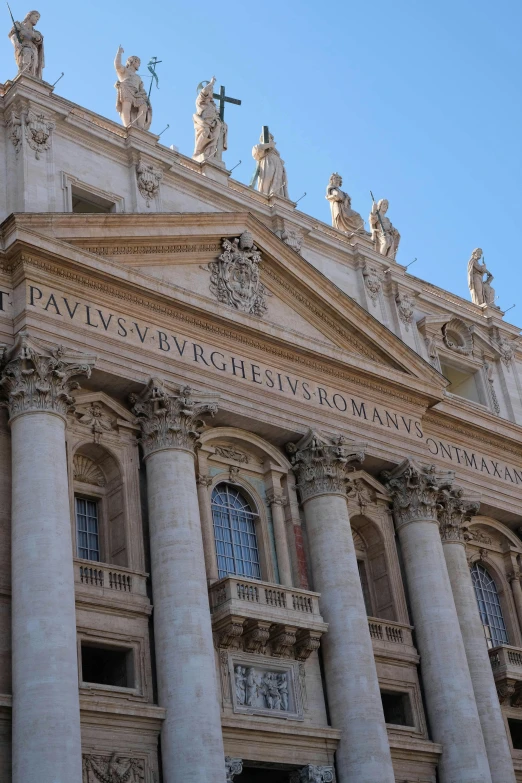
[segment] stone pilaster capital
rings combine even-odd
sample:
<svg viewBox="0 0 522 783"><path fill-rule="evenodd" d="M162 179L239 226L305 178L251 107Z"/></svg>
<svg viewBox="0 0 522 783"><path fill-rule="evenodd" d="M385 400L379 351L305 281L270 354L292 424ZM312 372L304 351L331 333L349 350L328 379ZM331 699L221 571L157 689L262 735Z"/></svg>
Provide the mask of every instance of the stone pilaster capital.
<svg viewBox="0 0 522 783"><path fill-rule="evenodd" d="M200 486L208 488L212 483L213 479L211 476L207 475L201 475L201 474L197 476L196 481L197 485Z"/></svg>
<svg viewBox="0 0 522 783"><path fill-rule="evenodd" d="M287 500L286 496L281 488L272 488L267 490L266 494L267 502L272 506L283 506L286 504Z"/></svg>
<svg viewBox="0 0 522 783"><path fill-rule="evenodd" d="M346 495L347 474L350 468L351 463L364 461L366 445L350 443L343 435L331 436L311 430L296 444L292 443L287 444L286 448L291 457L292 465L298 480L297 484L302 502L320 494L337 494Z"/></svg>
<svg viewBox="0 0 522 783"><path fill-rule="evenodd" d="M233 783L234 777L241 774L243 769L243 760L240 758L235 758L227 756L225 757L226 779L227 783Z"/></svg>
<svg viewBox="0 0 522 783"><path fill-rule="evenodd" d="M65 417L72 408L74 403L71 392L79 388L79 383L72 378L81 375L90 376L95 360L94 356L61 347L50 348L24 330L18 333L14 345L10 347L0 346L0 363L1 367L0 384L4 399L0 404L7 408L11 420L20 413L48 411L56 413Z"/></svg>
<svg viewBox="0 0 522 783"><path fill-rule="evenodd" d="M519 584L522 577L522 573L520 569L515 567L512 572L510 572L507 576L508 581L511 583L515 582L519 582Z"/></svg>
<svg viewBox="0 0 522 783"><path fill-rule="evenodd" d="M458 542L464 544L469 537L467 533L467 524L472 517L477 514L480 507L480 500L476 498L465 498L463 489L457 485L450 488L444 488L439 492L437 508L440 534L443 543L452 542Z"/></svg>
<svg viewBox="0 0 522 783"><path fill-rule="evenodd" d="M176 388L156 378L151 378L143 391L139 394L132 394L129 399L134 413L140 424L142 432L141 441L145 457L158 450L167 449L187 450L193 453L198 444L201 429L205 425L200 416L207 415L213 416L217 411L217 396L209 394L198 394L198 399L194 400L192 390L189 386Z"/></svg>
<svg viewBox="0 0 522 783"><path fill-rule="evenodd" d="M382 474L382 480L393 501L393 512L397 528L410 522L421 521L432 521L437 522L437 512L438 500L441 490L450 488L454 478L454 471L438 471L434 465L423 465L408 457L395 468Z"/></svg>

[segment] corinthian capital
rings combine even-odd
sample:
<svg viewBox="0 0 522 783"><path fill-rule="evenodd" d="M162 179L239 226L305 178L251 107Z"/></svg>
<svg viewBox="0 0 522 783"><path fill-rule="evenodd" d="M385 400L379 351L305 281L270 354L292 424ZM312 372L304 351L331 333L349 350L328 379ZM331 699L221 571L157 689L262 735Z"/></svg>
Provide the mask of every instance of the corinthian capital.
<svg viewBox="0 0 522 783"><path fill-rule="evenodd" d="M129 396L133 412L137 417L141 426L142 434L141 442L146 456L159 449L181 449L193 452L200 437L200 431L205 424L200 417L206 414L213 416L218 408L216 395L206 395L197 400L193 399L191 387L177 389L155 378L151 378L143 392L139 395L133 394Z"/></svg>
<svg viewBox="0 0 522 783"><path fill-rule="evenodd" d="M1 366L0 385L5 399L0 404L8 410L11 419L22 413L33 411L51 411L65 416L73 406L72 391L79 388L79 383L72 378L81 374L89 377L96 358L61 346L51 349L37 339L32 337L25 331L21 331L17 336L13 347L0 346L1 356Z"/></svg>
<svg viewBox="0 0 522 783"><path fill-rule="evenodd" d="M287 444L287 450L291 456L291 461L298 480L297 486L303 502L314 496L322 494L346 494L347 475L351 463L364 460L366 445L349 443L342 435L332 437L310 430L297 444L291 443Z"/></svg>
<svg viewBox="0 0 522 783"><path fill-rule="evenodd" d="M383 483L393 500L393 508L395 520L397 527L412 521L437 521L437 509L438 501L441 490L450 488L454 477L454 471L438 471L434 465L423 465L411 459L407 458L391 471L387 471L382 474Z"/></svg>
<svg viewBox="0 0 522 783"><path fill-rule="evenodd" d="M466 523L478 512L480 505L479 499L464 498L464 492L462 488L454 485L451 489L445 488L440 491L438 501L438 515L440 534L443 542L460 542L464 544L466 539L467 528Z"/></svg>

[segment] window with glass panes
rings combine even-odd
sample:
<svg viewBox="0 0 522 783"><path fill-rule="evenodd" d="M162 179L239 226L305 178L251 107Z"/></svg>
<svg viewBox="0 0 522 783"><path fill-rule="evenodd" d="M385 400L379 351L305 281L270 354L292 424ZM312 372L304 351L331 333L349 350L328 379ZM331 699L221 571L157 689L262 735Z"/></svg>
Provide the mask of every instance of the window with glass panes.
<svg viewBox="0 0 522 783"><path fill-rule="evenodd" d="M99 531L98 508L98 502L76 496L75 500L76 506L77 546L78 557L89 560L96 561L100 561Z"/></svg>
<svg viewBox="0 0 522 783"><path fill-rule="evenodd" d="M487 641L489 647L494 647L499 645L508 643L508 637L497 588L494 580L483 566L476 562L471 569L471 575L481 617Z"/></svg>
<svg viewBox="0 0 522 783"><path fill-rule="evenodd" d="M247 501L237 488L229 484L221 483L213 489L211 501L219 578L232 574L261 579L261 574L255 522L256 515Z"/></svg>

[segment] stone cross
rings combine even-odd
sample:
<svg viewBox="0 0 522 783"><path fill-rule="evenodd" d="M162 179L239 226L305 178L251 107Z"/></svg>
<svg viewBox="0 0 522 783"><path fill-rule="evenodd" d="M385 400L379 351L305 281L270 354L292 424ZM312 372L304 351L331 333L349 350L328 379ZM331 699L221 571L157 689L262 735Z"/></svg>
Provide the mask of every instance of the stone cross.
<svg viewBox="0 0 522 783"><path fill-rule="evenodd" d="M224 121L224 116L225 104L226 102L238 105L241 105L242 101L238 99L236 99L226 96L226 88L221 85L219 93L213 93L213 98L219 101L219 114L221 121ZM203 82L198 85L198 91L204 86Z"/></svg>

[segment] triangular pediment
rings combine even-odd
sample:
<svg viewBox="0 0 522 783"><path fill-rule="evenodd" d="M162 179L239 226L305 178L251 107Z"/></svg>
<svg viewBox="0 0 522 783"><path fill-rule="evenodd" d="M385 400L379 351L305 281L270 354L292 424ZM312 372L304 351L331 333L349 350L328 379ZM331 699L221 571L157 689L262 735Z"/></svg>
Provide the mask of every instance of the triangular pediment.
<svg viewBox="0 0 522 783"><path fill-rule="evenodd" d="M413 350L260 221L248 213L204 213L135 215L115 213L110 215L89 215L88 226L80 215L53 216L52 225L42 216L17 216L32 231L53 236L55 259L60 249L73 246L77 252L75 262L94 266L98 274L117 276L117 269L126 268L125 280L147 295L173 301L249 338L278 343L286 354L293 350L296 356L306 354L319 361L336 363L340 370L348 366L359 373L376 376L381 381L417 390L433 402L441 399L446 383L442 376ZM258 252L261 305L251 313L220 294L214 269L227 248L233 253L241 251L240 242L246 231L256 246L245 250ZM241 274L249 275L248 263L244 269L235 269L237 277L227 282L241 289Z"/></svg>

